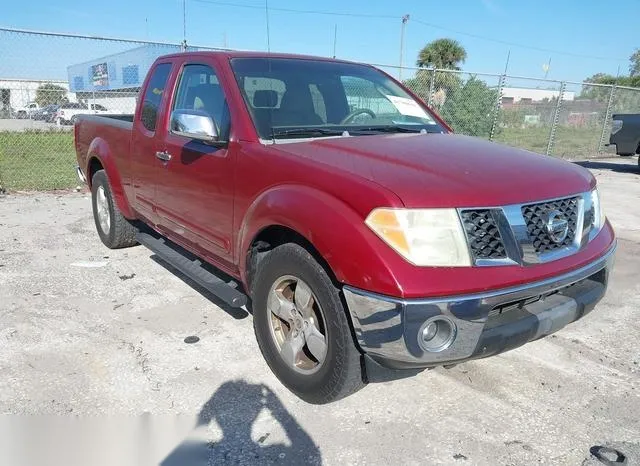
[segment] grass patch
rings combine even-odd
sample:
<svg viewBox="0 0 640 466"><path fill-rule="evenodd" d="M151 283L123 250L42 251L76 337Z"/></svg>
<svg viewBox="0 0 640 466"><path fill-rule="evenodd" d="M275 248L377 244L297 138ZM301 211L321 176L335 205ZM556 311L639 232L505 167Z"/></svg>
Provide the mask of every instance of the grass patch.
<svg viewBox="0 0 640 466"><path fill-rule="evenodd" d="M0 187L11 190L48 190L68 188L77 186L78 182L75 171L76 158L73 140L73 131L26 131L24 132L0 132Z"/></svg>
<svg viewBox="0 0 640 466"><path fill-rule="evenodd" d="M580 159L597 157L602 128L579 128L564 126L558 126L555 137L551 155L558 157L570 159ZM494 139L495 141L539 153L546 154L551 127L530 127L528 128L502 128Z"/></svg>
<svg viewBox="0 0 640 466"><path fill-rule="evenodd" d="M48 190L70 188L79 185L75 172L76 158L73 140L73 131L40 131L36 130L20 132L0 132L0 188L11 190ZM598 156L598 148L602 128L578 128L559 126L557 130L552 155L569 159L582 159ZM494 141L544 154L546 150L550 131L550 127L532 127L528 128L501 128Z"/></svg>

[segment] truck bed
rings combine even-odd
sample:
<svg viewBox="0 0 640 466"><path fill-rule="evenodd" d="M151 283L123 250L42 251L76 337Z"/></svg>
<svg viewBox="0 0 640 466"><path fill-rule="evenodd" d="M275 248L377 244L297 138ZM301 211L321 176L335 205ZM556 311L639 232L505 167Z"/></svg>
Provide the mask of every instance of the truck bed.
<svg viewBox="0 0 640 466"><path fill-rule="evenodd" d="M104 114L102 115L81 115L78 117L85 121L96 121L100 123L105 121L105 119L116 120L122 122L127 122L131 124L133 123L134 115L132 114Z"/></svg>
<svg viewBox="0 0 640 466"><path fill-rule="evenodd" d="M114 162L121 165L121 161L129 159L129 153L133 127L134 114L114 114L112 115L79 115L75 127L75 143L81 167L85 167L92 143L100 143L91 150L99 150L104 152L103 156L108 155L112 157ZM125 166L119 166L124 177L128 172Z"/></svg>

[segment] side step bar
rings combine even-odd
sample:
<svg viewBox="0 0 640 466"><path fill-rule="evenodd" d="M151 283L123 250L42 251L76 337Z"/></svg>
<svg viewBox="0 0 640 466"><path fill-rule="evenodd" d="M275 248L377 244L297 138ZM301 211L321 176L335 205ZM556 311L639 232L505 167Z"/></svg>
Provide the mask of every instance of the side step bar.
<svg viewBox="0 0 640 466"><path fill-rule="evenodd" d="M247 296L217 276L202 267L202 263L199 259L192 260L178 250L179 246L172 247L173 243L163 238L156 237L144 232L139 231L136 235L137 241L149 249L166 262L203 287L230 306L235 308L239 308L247 304Z"/></svg>

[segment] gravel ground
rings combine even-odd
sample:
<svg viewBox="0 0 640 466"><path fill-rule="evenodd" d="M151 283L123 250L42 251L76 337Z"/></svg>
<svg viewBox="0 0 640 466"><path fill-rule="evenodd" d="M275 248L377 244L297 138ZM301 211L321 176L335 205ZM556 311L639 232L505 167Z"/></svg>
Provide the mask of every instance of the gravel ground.
<svg viewBox="0 0 640 466"><path fill-rule="evenodd" d="M496 357L463 364L449 370L439 368L405 380L371 385L348 399L325 406L310 406L290 394L269 371L258 350L248 313L219 308L214 299L167 269L144 247L110 251L100 243L91 217L89 196L83 193L1 195L0 201L0 412L13 415L30 414L38 417L6 416L0 418L0 464L19 464L17 458L36 458L55 437L57 449L97 455L81 464L124 464L134 450L138 456L131 464L216 464L223 461L244 464L279 462L293 464L600 464L589 452L591 447L612 446L628 456L628 464L640 464L640 264L640 174L633 159L618 159L585 164L598 176L608 215L619 236L618 257L607 296L592 314L552 336ZM98 418L103 432L99 445L94 448L90 438L76 437ZM42 428L14 428L26 418ZM186 345L184 338L195 334L199 342ZM27 436L29 444L19 444L19 436Z"/></svg>

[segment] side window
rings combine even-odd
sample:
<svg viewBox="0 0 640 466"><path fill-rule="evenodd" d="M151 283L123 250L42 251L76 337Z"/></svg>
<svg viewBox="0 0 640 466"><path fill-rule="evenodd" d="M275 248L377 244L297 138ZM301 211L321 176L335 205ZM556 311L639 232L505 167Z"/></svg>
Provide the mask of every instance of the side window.
<svg viewBox="0 0 640 466"><path fill-rule="evenodd" d="M327 122L327 115L325 103L324 98L317 85L315 84L310 84L309 87L312 99L315 112L322 120L324 124Z"/></svg>
<svg viewBox="0 0 640 466"><path fill-rule="evenodd" d="M164 63L158 65L154 70L152 75L148 83L143 99L141 114L141 120L145 128L151 131L155 131L157 120L158 112L162 97L172 65L168 63Z"/></svg>
<svg viewBox="0 0 640 466"><path fill-rule="evenodd" d="M226 101L216 73L210 66L198 64L189 64L184 67L181 75L177 92L174 102L173 109L190 110L197 110L205 112L210 115L218 126L219 133L223 140L227 140L230 123L229 113Z"/></svg>

